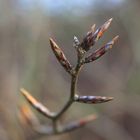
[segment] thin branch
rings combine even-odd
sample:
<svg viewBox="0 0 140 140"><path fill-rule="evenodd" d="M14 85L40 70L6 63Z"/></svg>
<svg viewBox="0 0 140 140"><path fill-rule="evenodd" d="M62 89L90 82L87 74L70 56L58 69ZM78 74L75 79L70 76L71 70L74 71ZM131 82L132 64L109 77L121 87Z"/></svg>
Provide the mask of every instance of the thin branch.
<svg viewBox="0 0 140 140"><path fill-rule="evenodd" d="M71 80L71 84L70 95L69 99L62 109L58 112L54 118L57 120L62 114L63 116L63 112L64 114L66 110L71 106L74 101L75 93L76 93L76 89L78 77L78 75L82 66L82 65L77 64L76 68L75 69L75 74L72 75Z"/></svg>
<svg viewBox="0 0 140 140"><path fill-rule="evenodd" d="M46 134L48 135L57 134L57 135L72 131L76 129L80 128L93 121L97 118L97 115L93 114L94 115L90 115L80 119L76 121L71 122L67 124L65 124L61 126L58 127L57 132L53 131L54 130L50 127L43 126L43 125L37 128L36 127L36 132L38 132L40 134Z"/></svg>
<svg viewBox="0 0 140 140"><path fill-rule="evenodd" d="M32 126L35 131L41 134L46 134L48 135L65 133L80 127L95 119L96 117L95 115L89 116L83 119L70 123L69 124L64 126L60 126L58 125L58 121L63 114L67 111L74 102L87 103L92 104L101 103L109 101L113 99L112 97L91 96L80 96L76 94L77 90L77 83L79 74L81 69L85 63L88 63L93 61L97 59L107 52L118 38L118 36L117 36L111 41L104 46L94 52L88 56L86 57L85 55L88 50L90 50L93 45L99 40L110 25L112 20L112 18L111 18L95 31L95 23L92 27L91 30L87 33L82 42L79 42L78 38L74 35L74 42L73 46L76 48L77 52L77 64L75 68L71 65L61 48L55 43L53 39L50 38L50 44L53 51L57 59L64 68L71 76L71 80L70 95L68 100L64 106L60 111L56 113L51 111L46 107L29 94L25 89L21 89L21 92L27 101L38 111L46 117L52 120L52 126L47 127L43 125L41 125L39 121L27 110L25 109L21 110L21 113L26 121L31 123Z"/></svg>

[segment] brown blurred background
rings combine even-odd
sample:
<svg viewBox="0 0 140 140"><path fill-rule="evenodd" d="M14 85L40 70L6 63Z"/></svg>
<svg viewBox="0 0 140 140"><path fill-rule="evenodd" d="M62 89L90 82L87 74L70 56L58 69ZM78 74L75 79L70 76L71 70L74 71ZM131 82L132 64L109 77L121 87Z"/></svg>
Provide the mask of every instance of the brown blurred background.
<svg viewBox="0 0 140 140"><path fill-rule="evenodd" d="M33 139L40 140L75 140L79 139L84 140L140 140L140 80L140 0L97 0L73 0L69 1L59 0L0 0L0 140L29 140ZM107 20L112 17L114 18L110 28L95 46L93 50L101 46L110 40L116 35L120 36L119 40L111 51L93 63L87 64L81 72L78 84L78 89L81 95L92 95L113 96L115 99L111 102L98 105L72 104L73 105L62 118L63 123L71 121L88 115L89 114L98 114L98 119L86 126L70 133L65 134L58 136L53 136L49 137L43 136L39 136L33 132L30 126L25 126L19 122L18 115L18 106L24 104L28 104L18 90L23 87L32 93L32 95L38 99L52 110L57 111L64 105L69 96L70 82L70 77L60 65L54 56L49 46L49 37L54 38L59 45L64 51L70 62L74 65L76 61L76 54L75 50L72 46L73 42L73 36L76 35L80 40L95 22L97 26L101 25ZM50 124L49 120L43 117L37 112L33 110L42 123Z"/></svg>

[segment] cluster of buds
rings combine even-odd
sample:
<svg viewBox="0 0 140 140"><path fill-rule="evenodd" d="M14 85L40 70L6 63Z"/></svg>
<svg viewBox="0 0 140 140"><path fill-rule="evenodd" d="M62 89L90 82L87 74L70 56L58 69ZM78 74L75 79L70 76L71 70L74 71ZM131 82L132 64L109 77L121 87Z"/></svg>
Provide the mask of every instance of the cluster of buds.
<svg viewBox="0 0 140 140"><path fill-rule="evenodd" d="M96 60L102 56L110 49L111 49L114 44L118 38L118 36L114 37L112 40L102 47L98 49L89 55L85 56L86 52L88 52L92 47L102 36L111 24L112 18L111 18L95 31L95 24L93 25L91 29L86 35L83 39L81 43L75 35L74 37L74 41L73 45L76 49L77 53L77 62L76 66L72 66L66 57L63 51L62 50L55 42L51 37L50 40L50 44L52 51L53 49L54 54L59 62L64 68L71 76L71 82L70 97L66 104L59 112L52 112L45 106L32 96L29 92L22 88L21 92L25 98L31 105L33 107L40 113L46 117L52 120L52 126L47 126L41 125L39 121L35 115L33 113L26 105L21 107L20 108L20 115L22 119L21 120L30 124L31 124L35 131L39 133L51 135L52 134L59 134L70 131L85 125L86 124L92 121L96 118L96 115L91 115L87 117L78 120L64 125L58 125L57 122L59 119L67 110L74 102L90 104L95 104L107 102L113 99L113 97L92 96L87 96L89 95L83 96L77 95L77 91L76 89L79 73L81 69L84 64L92 62Z"/></svg>

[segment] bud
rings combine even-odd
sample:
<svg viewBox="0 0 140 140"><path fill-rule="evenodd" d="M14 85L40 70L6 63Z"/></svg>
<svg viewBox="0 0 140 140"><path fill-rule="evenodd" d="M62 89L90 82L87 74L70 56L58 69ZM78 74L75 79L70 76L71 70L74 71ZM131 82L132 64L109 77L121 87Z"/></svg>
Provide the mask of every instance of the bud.
<svg viewBox="0 0 140 140"><path fill-rule="evenodd" d="M91 47L92 46L94 45L93 42L94 44L93 37L95 27L95 23L91 28L91 30L87 32L87 33L82 42L81 45L80 45L83 50L88 51Z"/></svg>
<svg viewBox="0 0 140 140"><path fill-rule="evenodd" d="M96 60L102 56L110 49L111 49L114 44L117 40L119 36L116 36L116 37L112 39L113 40L109 42L105 45L99 49L92 53L87 57L85 59L85 63L88 63Z"/></svg>
<svg viewBox="0 0 140 140"><path fill-rule="evenodd" d="M91 31L89 31L83 40L82 44L81 42L81 47L86 51L87 51L101 38L104 33L108 28L110 25L112 21L112 18L110 19L106 22L94 32L95 26L95 24L93 25Z"/></svg>
<svg viewBox="0 0 140 140"><path fill-rule="evenodd" d="M24 89L23 88L19 90L21 91L21 92L27 101L38 111L45 116L49 118L51 118L51 112L43 105L39 102L33 97L28 93L30 92L28 92Z"/></svg>
<svg viewBox="0 0 140 140"><path fill-rule="evenodd" d="M76 121L72 122L68 124L62 128L61 133L68 132L81 127L87 124L88 123L89 123L97 118L97 116L95 115L90 115L86 117Z"/></svg>
<svg viewBox="0 0 140 140"><path fill-rule="evenodd" d="M81 103L94 104L107 102L113 100L113 97L109 97L95 96L76 96L75 101Z"/></svg>
<svg viewBox="0 0 140 140"><path fill-rule="evenodd" d="M97 42L99 38L100 39L102 37L103 33L107 30L111 23L113 19L112 18L110 19L106 22L98 29L96 31L94 34L94 41Z"/></svg>
<svg viewBox="0 0 140 140"><path fill-rule="evenodd" d="M50 38L50 44L53 51L57 59L60 63L65 69L68 73L71 73L72 67L71 65L65 56L63 52L59 47L54 41L54 40Z"/></svg>
<svg viewBox="0 0 140 140"><path fill-rule="evenodd" d="M75 35L74 37L74 41L73 46L77 49L79 47L80 43L77 37Z"/></svg>

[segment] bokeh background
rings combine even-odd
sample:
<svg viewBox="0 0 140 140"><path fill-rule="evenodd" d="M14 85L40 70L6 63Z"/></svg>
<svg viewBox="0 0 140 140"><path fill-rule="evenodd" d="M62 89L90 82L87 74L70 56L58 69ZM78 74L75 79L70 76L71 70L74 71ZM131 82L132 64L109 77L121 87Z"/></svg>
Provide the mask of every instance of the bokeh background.
<svg viewBox="0 0 140 140"><path fill-rule="evenodd" d="M38 140L75 140L79 139L84 140L140 140L140 80L140 0L97 0L72 0L68 1L60 0L0 0L0 140L29 140L33 139ZM119 40L115 45L113 49L94 63L87 64L81 72L78 84L78 90L81 95L92 95L113 96L115 99L111 102L96 105L74 104L72 106L61 119L62 123L68 122L92 114L98 114L98 119L89 124L84 127L69 133L58 136L53 136L49 137L45 136L40 136L33 132L29 125L19 121L18 114L18 106L25 104L29 105L22 96L18 90L23 87L32 93L31 94L53 111L58 111L65 103L69 97L70 81L70 77L60 65L53 54L49 44L49 37L54 38L59 45L64 51L66 55L72 64L75 65L76 59L76 52L72 45L74 34L81 40L86 33L95 22L98 28L101 25L111 17L115 18L114 19L109 29L92 50L98 48L110 40L116 35L120 36ZM34 112L42 123L50 124L49 120L45 118L33 109Z"/></svg>

